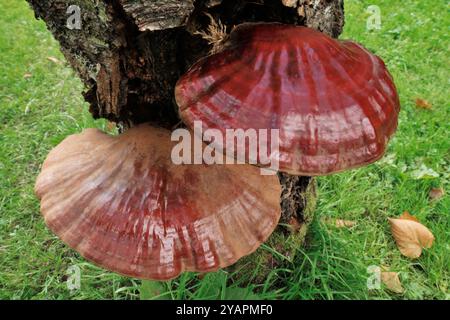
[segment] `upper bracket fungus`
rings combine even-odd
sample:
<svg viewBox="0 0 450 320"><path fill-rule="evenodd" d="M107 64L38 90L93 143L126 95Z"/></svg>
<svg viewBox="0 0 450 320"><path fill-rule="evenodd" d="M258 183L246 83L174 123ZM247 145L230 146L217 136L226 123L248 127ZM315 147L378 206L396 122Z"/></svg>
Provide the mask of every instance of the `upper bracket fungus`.
<svg viewBox="0 0 450 320"><path fill-rule="evenodd" d="M111 136L94 129L87 129L83 133L70 136L51 151L44 163L35 187L36 193L41 200L41 211L49 228L65 242L89 260L105 268L129 276L147 279L163 280L175 277L184 271L211 271L231 265L243 256L251 253L272 233L280 218L280 185L276 176L261 176L258 168L248 165L174 165L171 160L172 141L168 130L153 127L143 123L118 136Z"/></svg>
<svg viewBox="0 0 450 320"><path fill-rule="evenodd" d="M398 95L391 76L382 60L357 43L350 41L338 41L310 28L274 23L247 23L238 26L233 30L222 50L199 61L178 81L175 94L181 117L190 128L195 121L201 121L205 129L218 129L224 132L227 128L238 129L280 129L279 152L274 155L278 157L280 170L289 174L310 176L329 174L369 164L379 159L384 153L389 139L396 129L400 107Z"/></svg>

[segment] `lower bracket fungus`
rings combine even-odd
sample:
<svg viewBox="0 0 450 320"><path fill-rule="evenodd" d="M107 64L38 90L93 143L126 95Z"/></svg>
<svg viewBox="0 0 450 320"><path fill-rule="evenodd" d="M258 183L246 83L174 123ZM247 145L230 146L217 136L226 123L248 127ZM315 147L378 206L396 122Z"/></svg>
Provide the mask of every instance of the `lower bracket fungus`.
<svg viewBox="0 0 450 320"><path fill-rule="evenodd" d="M163 280L174 278L184 271L213 271L233 264L240 258L253 252L274 230L280 217L280 184L276 176L261 176L258 168L250 165L174 165L171 160L171 151L174 145L168 130L142 124L116 136L110 136L96 129L90 129L68 137L51 151L44 163L34 189L41 201L41 211L49 228L66 243L87 259L102 267L125 275L144 279Z"/></svg>

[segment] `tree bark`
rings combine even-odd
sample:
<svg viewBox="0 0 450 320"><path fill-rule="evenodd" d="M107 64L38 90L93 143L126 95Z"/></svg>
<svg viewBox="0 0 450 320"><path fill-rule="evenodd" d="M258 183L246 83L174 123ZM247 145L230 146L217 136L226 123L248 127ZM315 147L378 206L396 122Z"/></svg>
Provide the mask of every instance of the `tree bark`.
<svg viewBox="0 0 450 320"><path fill-rule="evenodd" d="M196 61L207 54L211 49L210 45L195 32L205 30L210 22L206 12L226 26L229 32L234 26L244 22L279 22L312 27L334 37L340 35L344 23L343 0L62 0L27 0L31 5L37 17L43 19L54 36L59 42L63 53L70 64L77 72L86 86L84 96L90 107L90 111L95 118L105 118L115 123L123 130L143 122L151 122L170 129L180 123L174 99L174 86L179 77ZM293 248L302 242L314 209L315 187L314 180L308 177L298 177L279 174L283 190L281 224L291 226L287 228L280 227L268 242L284 255L292 256ZM73 4L81 9L81 29L72 29L67 28L68 8ZM270 263L268 255L260 254L256 260L253 256L246 262Z"/></svg>

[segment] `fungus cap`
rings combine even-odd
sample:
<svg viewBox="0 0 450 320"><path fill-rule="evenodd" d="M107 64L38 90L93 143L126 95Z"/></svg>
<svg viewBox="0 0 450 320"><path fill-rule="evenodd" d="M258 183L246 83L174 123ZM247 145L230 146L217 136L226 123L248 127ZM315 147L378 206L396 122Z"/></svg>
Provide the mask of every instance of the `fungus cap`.
<svg viewBox="0 0 450 320"><path fill-rule="evenodd" d="M383 61L360 45L351 41L338 41L310 28L272 23L245 23L234 29L222 51L204 58L194 65L177 83L175 94L181 117L190 128L195 121L201 121L204 129L216 128L223 132L227 129L279 129L279 153L274 155L278 157L280 171L298 175L324 175L369 164L382 157L389 139L396 129L400 104L394 83ZM224 149L224 145L217 145L219 149Z"/></svg>
<svg viewBox="0 0 450 320"><path fill-rule="evenodd" d="M95 129L88 129L80 134L70 136L51 151L44 163L34 189L41 201L41 211L49 228L65 242L87 259L107 269L129 276L147 279L163 280L175 277L183 271L208 272L233 264L242 256L250 254L272 233L280 217L280 197L281 189L277 176L261 176L258 168L248 165L174 165L171 160L172 143L169 130L155 128L144 123L118 136L111 136Z"/></svg>

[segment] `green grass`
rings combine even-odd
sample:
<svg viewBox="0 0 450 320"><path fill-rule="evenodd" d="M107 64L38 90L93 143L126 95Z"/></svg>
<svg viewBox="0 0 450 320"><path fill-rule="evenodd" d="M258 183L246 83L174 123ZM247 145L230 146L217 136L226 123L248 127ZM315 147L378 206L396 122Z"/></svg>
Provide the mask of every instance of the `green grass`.
<svg viewBox="0 0 450 320"><path fill-rule="evenodd" d="M401 1L375 0L365 1L347 0L346 4L346 27L342 37L355 39L382 57L386 62L395 79L400 95L402 108L398 132L390 144L387 156L376 164L357 170L319 179L320 198L314 223L305 248L299 248L298 258L281 269L275 269L265 282L238 291L239 281L227 288L228 280L237 276L223 271L206 275L201 281L197 275L188 273L171 282L169 296L175 299L220 298L255 298L252 291L264 299L448 299L450 254L449 245L449 224L450 201L448 195L438 201L429 201L428 194L431 187L442 187L450 192L449 81L449 7L446 1ZM105 121L93 121L81 96L82 84L67 66L49 61L46 57L53 56L64 61L55 42L42 21L37 21L24 0L12 0L0 2L0 287L0 299L139 299L139 281L122 277L93 266L60 242L45 226L39 212L39 204L33 193L34 180L47 153L66 136L88 127L105 128ZM435 244L418 259L410 260L400 254L390 233L387 218L399 215L405 210L417 216L436 236ZM366 284L369 265L388 265L392 271L399 271L405 294L394 294L385 289L368 290ZM381 8L382 28L378 31L366 31L367 7L374 4ZM76 264L81 270L81 289L70 292L66 285L66 270ZM320 221L324 216L358 221L353 228L337 229ZM415 175L422 166L432 169L438 176L418 179ZM432 103L432 110L417 109L414 101L418 96ZM26 73L32 74L31 78L24 79Z"/></svg>

